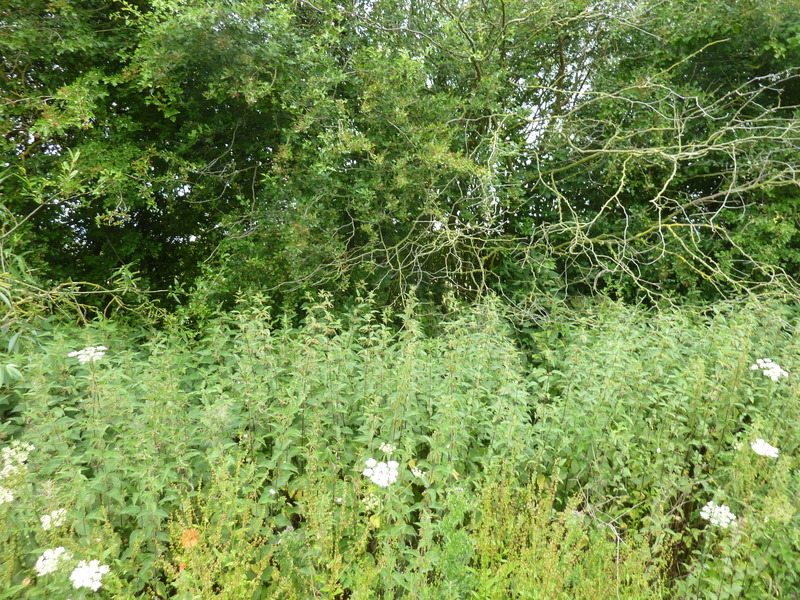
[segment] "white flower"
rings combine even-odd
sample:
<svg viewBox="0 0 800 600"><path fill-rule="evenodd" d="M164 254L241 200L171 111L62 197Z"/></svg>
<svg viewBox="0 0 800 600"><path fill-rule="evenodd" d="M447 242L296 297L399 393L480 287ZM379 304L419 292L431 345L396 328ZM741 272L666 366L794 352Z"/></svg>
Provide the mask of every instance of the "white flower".
<svg viewBox="0 0 800 600"><path fill-rule="evenodd" d="M276 490L272 488L269 489L269 493L270 495L274 495L276 494Z"/></svg>
<svg viewBox="0 0 800 600"><path fill-rule="evenodd" d="M379 447L379 449L388 455L392 454L397 448L393 445L389 443L382 443Z"/></svg>
<svg viewBox="0 0 800 600"><path fill-rule="evenodd" d="M713 501L709 501L701 511L700 516L704 519L708 520L712 525L721 527L726 529L736 524L736 517L726 505L716 505Z"/></svg>
<svg viewBox="0 0 800 600"><path fill-rule="evenodd" d="M0 486L0 505L14 500L14 484L20 482L15 480L22 476L20 474L25 468L25 464L30 453L35 449L34 446L26 442L15 440L9 446L5 447L0 450L0 456L2 456L2 467L0 470L0 481L7 480L11 480L10 485Z"/></svg>
<svg viewBox="0 0 800 600"><path fill-rule="evenodd" d="M21 465L26 462L29 455L36 448L31 444L17 440L16 440L11 443L11 445L0 450L5 465L12 465L14 464Z"/></svg>
<svg viewBox="0 0 800 600"><path fill-rule="evenodd" d="M66 513L66 509L57 509L48 514L40 516L41 525L43 530L48 530L52 527L58 527L63 525Z"/></svg>
<svg viewBox="0 0 800 600"><path fill-rule="evenodd" d="M0 486L0 505L8 502L12 502L14 498L13 490L2 486Z"/></svg>
<svg viewBox="0 0 800 600"><path fill-rule="evenodd" d="M102 576L110 571L109 567L105 565L100 565L99 560L93 560L88 563L82 560L70 575L70 579L74 588L79 589L83 587L89 588L96 592L101 586L101 580Z"/></svg>
<svg viewBox="0 0 800 600"><path fill-rule="evenodd" d="M8 478L18 473L19 473L20 469L18 465L10 463L6 463L0 471L0 480Z"/></svg>
<svg viewBox="0 0 800 600"><path fill-rule="evenodd" d="M103 346L98 346L94 347L88 347L82 350L70 352L67 356L71 358L77 357L80 363L94 362L100 359L104 356L107 347Z"/></svg>
<svg viewBox="0 0 800 600"><path fill-rule="evenodd" d="M756 360L755 364L751 365L750 370L761 370L763 375L767 376L773 381L777 381L783 377L788 377L788 373L777 364L768 358L761 358Z"/></svg>
<svg viewBox="0 0 800 600"><path fill-rule="evenodd" d="M379 462L372 458L366 461L367 468L363 469L363 475L371 479L372 482L381 487L387 487L398 479L398 470L399 464L395 461L390 461L387 463Z"/></svg>
<svg viewBox="0 0 800 600"><path fill-rule="evenodd" d="M41 576L57 571L59 566L60 561L68 560L71 558L71 554L66 551L64 547L57 547L59 548L45 550L36 563L34 568L38 575Z"/></svg>
<svg viewBox="0 0 800 600"><path fill-rule="evenodd" d="M419 478L424 478L427 473L416 467L411 467L412 474L416 477Z"/></svg>
<svg viewBox="0 0 800 600"><path fill-rule="evenodd" d="M779 452L778 448L775 447L768 443L764 440L759 438L755 442L751 443L751 447L755 453L761 456L767 456L773 458L778 458Z"/></svg>
<svg viewBox="0 0 800 600"><path fill-rule="evenodd" d="M374 494L372 493L362 499L366 509L373 511L378 508L380 504L380 499Z"/></svg>

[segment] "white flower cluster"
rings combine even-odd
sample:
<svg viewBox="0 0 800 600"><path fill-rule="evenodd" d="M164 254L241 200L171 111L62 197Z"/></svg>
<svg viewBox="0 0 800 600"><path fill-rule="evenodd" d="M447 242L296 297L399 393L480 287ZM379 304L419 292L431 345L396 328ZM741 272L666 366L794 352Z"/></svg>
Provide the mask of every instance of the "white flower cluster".
<svg viewBox="0 0 800 600"><path fill-rule="evenodd" d="M416 467L411 467L412 474L416 477L419 478L424 478L427 473Z"/></svg>
<svg viewBox="0 0 800 600"><path fill-rule="evenodd" d="M362 500L367 510L374 511L380 506L380 501L378 497L373 493L368 494L370 495L365 496Z"/></svg>
<svg viewBox="0 0 800 600"><path fill-rule="evenodd" d="M761 456L765 456L773 458L778 458L779 452L778 448L773 446L764 440L760 438L754 442L750 444L753 451L757 454Z"/></svg>
<svg viewBox="0 0 800 600"><path fill-rule="evenodd" d="M74 588L79 589L84 587L97 591L101 586L101 580L102 576L110 571L109 567L105 565L100 565L99 560L93 560L88 563L82 560L70 575L70 579Z"/></svg>
<svg viewBox="0 0 800 600"><path fill-rule="evenodd" d="M382 443L379 447L379 449L388 455L392 454L397 448L393 445L389 443Z"/></svg>
<svg viewBox="0 0 800 600"><path fill-rule="evenodd" d="M63 525L66 514L66 509L58 509L40 517L42 529L46 531L54 527L58 527Z"/></svg>
<svg viewBox="0 0 800 600"><path fill-rule="evenodd" d="M102 358L108 348L104 346L98 346L94 347L88 347L82 350L70 352L67 356L71 358L76 357L82 363L94 362Z"/></svg>
<svg viewBox="0 0 800 600"><path fill-rule="evenodd" d="M34 567L35 570L40 577L57 571L59 567L59 562L71 559L71 554L66 551L64 547L57 547L59 548L45 550L43 554L38 559Z"/></svg>
<svg viewBox="0 0 800 600"><path fill-rule="evenodd" d="M395 461L379 462L372 458L366 459L366 467L363 472L366 477L370 478L372 482L381 487L387 487L398 479L398 470L399 464Z"/></svg>
<svg viewBox="0 0 800 600"><path fill-rule="evenodd" d="M18 465L11 463L4 463L3 467L0 471L0 480L5 479L9 479L18 473L20 469Z"/></svg>
<svg viewBox="0 0 800 600"><path fill-rule="evenodd" d="M755 364L751 365L750 370L761 370L763 374L768 377L773 381L777 381L782 377L788 377L788 373L777 364L768 358L761 358L756 360Z"/></svg>
<svg viewBox="0 0 800 600"><path fill-rule="evenodd" d="M29 454L35 449L33 445L15 440L11 445L0 450L0 455L2 455L3 466L0 470L0 482L5 481L11 481L11 487L0 485L0 505L8 502L12 502L14 498L14 488L13 488L15 476L20 473L27 460Z"/></svg>
<svg viewBox="0 0 800 600"><path fill-rule="evenodd" d="M102 576L111 571L108 566L100 564L99 559L88 562L82 559L70 574L70 580L75 589L86 588L96 591L102 586ZM57 572L63 563L72 559L72 554L66 551L65 547L56 547L58 548L45 550L35 564L34 569L39 577Z"/></svg>
<svg viewBox="0 0 800 600"><path fill-rule="evenodd" d="M726 505L716 505L713 501L709 501L701 511L700 516L704 519L708 520L712 525L721 527L726 529L736 524L736 517Z"/></svg>
<svg viewBox="0 0 800 600"><path fill-rule="evenodd" d="M11 443L11 446L6 447L1 450L3 460L5 464L23 464L26 462L29 455L36 448L31 444L17 440L16 440Z"/></svg>

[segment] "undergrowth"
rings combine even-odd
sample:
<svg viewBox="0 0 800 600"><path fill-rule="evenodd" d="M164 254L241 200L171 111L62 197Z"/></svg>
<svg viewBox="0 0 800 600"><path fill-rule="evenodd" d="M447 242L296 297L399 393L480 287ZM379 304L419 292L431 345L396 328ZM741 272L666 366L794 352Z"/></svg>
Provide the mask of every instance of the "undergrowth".
<svg viewBox="0 0 800 600"><path fill-rule="evenodd" d="M472 309L454 310L433 335L423 330L411 301L399 318L381 315L368 298L344 315L324 301L311 307L301 327L276 317L257 299L208 322L200 332L174 324L160 331L133 330L102 320L85 327L56 326L14 349L21 378L2 387L0 445L5 446L0 507L0 598L551 598L782 598L800 586L798 472L800 413L794 376L799 362L793 313L776 305L721 306L705 316L684 311L649 313L613 304L597 307L568 322L552 323L537 333L527 356L516 347L501 306L492 300ZM75 586L79 561L108 566L96 589ZM705 518L709 501L728 508L736 522L724 528ZM751 365L769 356L790 374L773 380ZM65 549L48 573L41 562L46 550ZM753 451L757 438L776 447L777 458ZM75 351L92 346L100 356L82 363ZM20 461L20 443L33 445ZM383 480L372 472L382 462Z"/></svg>

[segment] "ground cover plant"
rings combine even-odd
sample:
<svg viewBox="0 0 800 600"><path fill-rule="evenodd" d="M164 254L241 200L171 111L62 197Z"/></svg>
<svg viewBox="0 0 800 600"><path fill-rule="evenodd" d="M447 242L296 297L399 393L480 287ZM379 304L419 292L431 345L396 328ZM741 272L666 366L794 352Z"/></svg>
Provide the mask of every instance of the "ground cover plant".
<svg viewBox="0 0 800 600"><path fill-rule="evenodd" d="M14 358L22 377L3 387L0 598L56 598L784 598L800 585L798 459L800 413L794 375L799 367L795 312L778 304L719 305L706 313L672 310L655 313L615 304L598 305L541 327L525 354L516 344L502 306L491 300L472 308L455 306L436 323L421 320L412 301L401 315L385 315L367 298L345 312L324 300L310 306L300 325L275 316L257 299L208 321L198 332L175 323L155 332L101 320L83 327L56 324L20 346Z"/></svg>

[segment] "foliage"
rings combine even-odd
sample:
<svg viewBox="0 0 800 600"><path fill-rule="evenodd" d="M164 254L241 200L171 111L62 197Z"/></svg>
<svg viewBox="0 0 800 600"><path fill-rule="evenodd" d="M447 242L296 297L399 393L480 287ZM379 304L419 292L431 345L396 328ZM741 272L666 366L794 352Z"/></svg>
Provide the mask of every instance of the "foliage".
<svg viewBox="0 0 800 600"><path fill-rule="evenodd" d="M143 287L164 289L177 279L188 288L200 276L195 304L233 306L237 291L268 291L277 304L298 308L307 290L326 289L343 298L365 282L387 303L398 305L411 288L438 302L452 292L471 299L493 290L504 294L526 315L541 294L604 292L621 297L688 297L706 299L779 287L794 293L797 179L798 13L795 0L690 3L682 0L622 2L555 1L285 2L169 0L125 2L14 0L2 11L0 137L5 158L0 204L15 220L31 264L57 282L78 278L99 284L124 265L140 274Z"/></svg>
<svg viewBox="0 0 800 600"><path fill-rule="evenodd" d="M220 315L197 334L175 323L162 332L142 331L107 322L50 328L18 358L22 377L8 389L0 437L5 448L18 439L36 446L15 470L4 465L0 485L14 496L0 505L3 597L47 598L69 590L68 571L37 576L34 567L46 549L64 547L73 560L96 560L110 567L99 593L116 598L153 597L283 598L391 595L416 598L527 597L537 589L547 598L666 597L781 598L797 585L797 465L796 314L780 304L719 307L703 315L682 310L656 314L612 304L584 310L582 319L545 326L528 361L517 350L499 304L491 301L473 309L453 307L433 336L423 331L412 302L392 328L368 298L337 316L325 299L309 306L302 326L275 319L261 302L242 303L234 313ZM369 458L397 463L398 479L381 487L363 473ZM736 526L721 530L702 518L702 508L710 501L731 507ZM759 357L771 356L790 374L772 379L750 365ZM757 455L751 446L759 438L774 444L779 457ZM41 517L66 508L64 523L43 529ZM66 356L85 346L96 348L83 358Z"/></svg>
<svg viewBox="0 0 800 600"><path fill-rule="evenodd" d="M622 531L645 531L675 555L672 576L688 576L681 584L682 593L700 597L763 598L780 597L798 586L795 564L798 539L796 493L800 482L797 478L798 419L797 392L792 376L774 381L753 368L756 358L771 356L791 372L796 369L796 312L780 305L752 303L746 307L717 305L702 316L688 310L656 312L610 304L559 330L562 337L557 346L545 330L538 338L539 365L531 375L546 386L536 415L535 440L544 464L558 470L566 495L581 494L584 511L599 516ZM733 534L710 531L697 516L709 499L731 506L741 525ZM755 457L751 445L757 438L769 438L781 448L778 460Z"/></svg>

